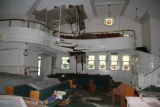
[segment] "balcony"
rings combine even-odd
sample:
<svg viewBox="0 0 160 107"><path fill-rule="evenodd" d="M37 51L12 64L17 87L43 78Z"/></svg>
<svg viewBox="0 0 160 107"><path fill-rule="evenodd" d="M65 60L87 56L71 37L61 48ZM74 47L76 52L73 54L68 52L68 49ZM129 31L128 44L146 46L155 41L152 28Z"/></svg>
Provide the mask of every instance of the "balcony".
<svg viewBox="0 0 160 107"><path fill-rule="evenodd" d="M1 19L0 22L0 28L1 26L0 33L0 40L4 42L20 42L36 44L48 47L52 49L53 49L61 51L69 52L77 50L79 51L80 50L85 52L90 51L104 51L109 50L128 49L135 49L136 45L135 40L135 31L131 30L124 30L105 32L88 32L80 34L78 33L74 33L60 32L60 37L58 36L59 32L45 25L44 23L35 21L30 21L22 19ZM59 39L61 40L57 42L58 38Z"/></svg>

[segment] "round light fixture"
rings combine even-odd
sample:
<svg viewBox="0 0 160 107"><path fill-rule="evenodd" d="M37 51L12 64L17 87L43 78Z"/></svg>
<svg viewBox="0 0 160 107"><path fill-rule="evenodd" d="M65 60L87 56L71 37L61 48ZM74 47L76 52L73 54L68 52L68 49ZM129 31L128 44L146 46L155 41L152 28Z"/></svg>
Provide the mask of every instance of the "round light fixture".
<svg viewBox="0 0 160 107"><path fill-rule="evenodd" d="M28 43L26 41L26 49L24 49L23 55L26 56L28 56L28 52L27 47L28 47Z"/></svg>
<svg viewBox="0 0 160 107"><path fill-rule="evenodd" d="M104 19L104 24L107 26L112 26L114 23L114 18L112 17L108 17Z"/></svg>

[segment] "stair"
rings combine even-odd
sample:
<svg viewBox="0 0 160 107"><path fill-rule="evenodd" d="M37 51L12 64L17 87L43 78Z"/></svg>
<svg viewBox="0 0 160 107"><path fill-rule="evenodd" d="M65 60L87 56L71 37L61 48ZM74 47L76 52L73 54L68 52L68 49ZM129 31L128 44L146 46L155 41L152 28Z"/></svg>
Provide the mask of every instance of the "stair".
<svg viewBox="0 0 160 107"><path fill-rule="evenodd" d="M142 85L138 87L142 87L140 88L143 89L151 86L160 87L160 67L158 67L158 68L154 70L147 73L146 72L144 73L139 74L139 79L140 79L139 83L141 80L142 84L141 82Z"/></svg>
<svg viewBox="0 0 160 107"><path fill-rule="evenodd" d="M155 86L160 87L160 69L159 72L157 75L157 85Z"/></svg>

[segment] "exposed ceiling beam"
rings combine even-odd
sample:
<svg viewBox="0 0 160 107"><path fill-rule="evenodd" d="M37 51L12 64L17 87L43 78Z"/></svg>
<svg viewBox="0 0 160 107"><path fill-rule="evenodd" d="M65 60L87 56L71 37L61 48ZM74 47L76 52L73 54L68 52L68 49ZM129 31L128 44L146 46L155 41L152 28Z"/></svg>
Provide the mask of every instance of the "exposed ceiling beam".
<svg viewBox="0 0 160 107"><path fill-rule="evenodd" d="M127 3L125 2L107 2L105 3L94 3L95 7L96 6L109 5L109 4L112 5L125 5Z"/></svg>
<svg viewBox="0 0 160 107"><path fill-rule="evenodd" d="M0 15L0 19L25 19L27 17L26 13L18 14L11 13L9 14L2 14Z"/></svg>
<svg viewBox="0 0 160 107"><path fill-rule="evenodd" d="M33 11L36 9L42 0L35 0L35 1L31 7L28 11L27 14L29 17L32 16Z"/></svg>
<svg viewBox="0 0 160 107"><path fill-rule="evenodd" d="M140 19L140 23L144 23L145 20L150 17L150 14L146 11Z"/></svg>
<svg viewBox="0 0 160 107"><path fill-rule="evenodd" d="M124 15L124 14L129 3L129 0L125 0L126 2L126 3L123 8L120 14L120 16Z"/></svg>
<svg viewBox="0 0 160 107"><path fill-rule="evenodd" d="M90 1L92 8L93 13L96 18L97 16L97 14L95 6L95 0L90 0Z"/></svg>

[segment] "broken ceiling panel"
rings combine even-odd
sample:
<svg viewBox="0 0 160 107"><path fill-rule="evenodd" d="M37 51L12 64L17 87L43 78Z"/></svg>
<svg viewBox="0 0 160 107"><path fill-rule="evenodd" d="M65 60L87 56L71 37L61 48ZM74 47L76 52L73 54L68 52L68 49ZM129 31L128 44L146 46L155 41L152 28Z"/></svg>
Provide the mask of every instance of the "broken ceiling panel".
<svg viewBox="0 0 160 107"><path fill-rule="evenodd" d="M75 24L79 25L79 30L83 30L85 29L85 25L84 20L87 19L87 15L84 9L84 6L83 5L79 5L73 6L74 5L69 5L69 8L65 8L67 7L64 5L61 8L61 16L62 14L61 19L61 25L64 24ZM44 9L39 11L35 10L33 13L33 14L37 20L43 21L44 22L49 26L52 28L53 26L58 24L59 23L60 15L60 7L54 7L53 9L48 11L49 10Z"/></svg>

